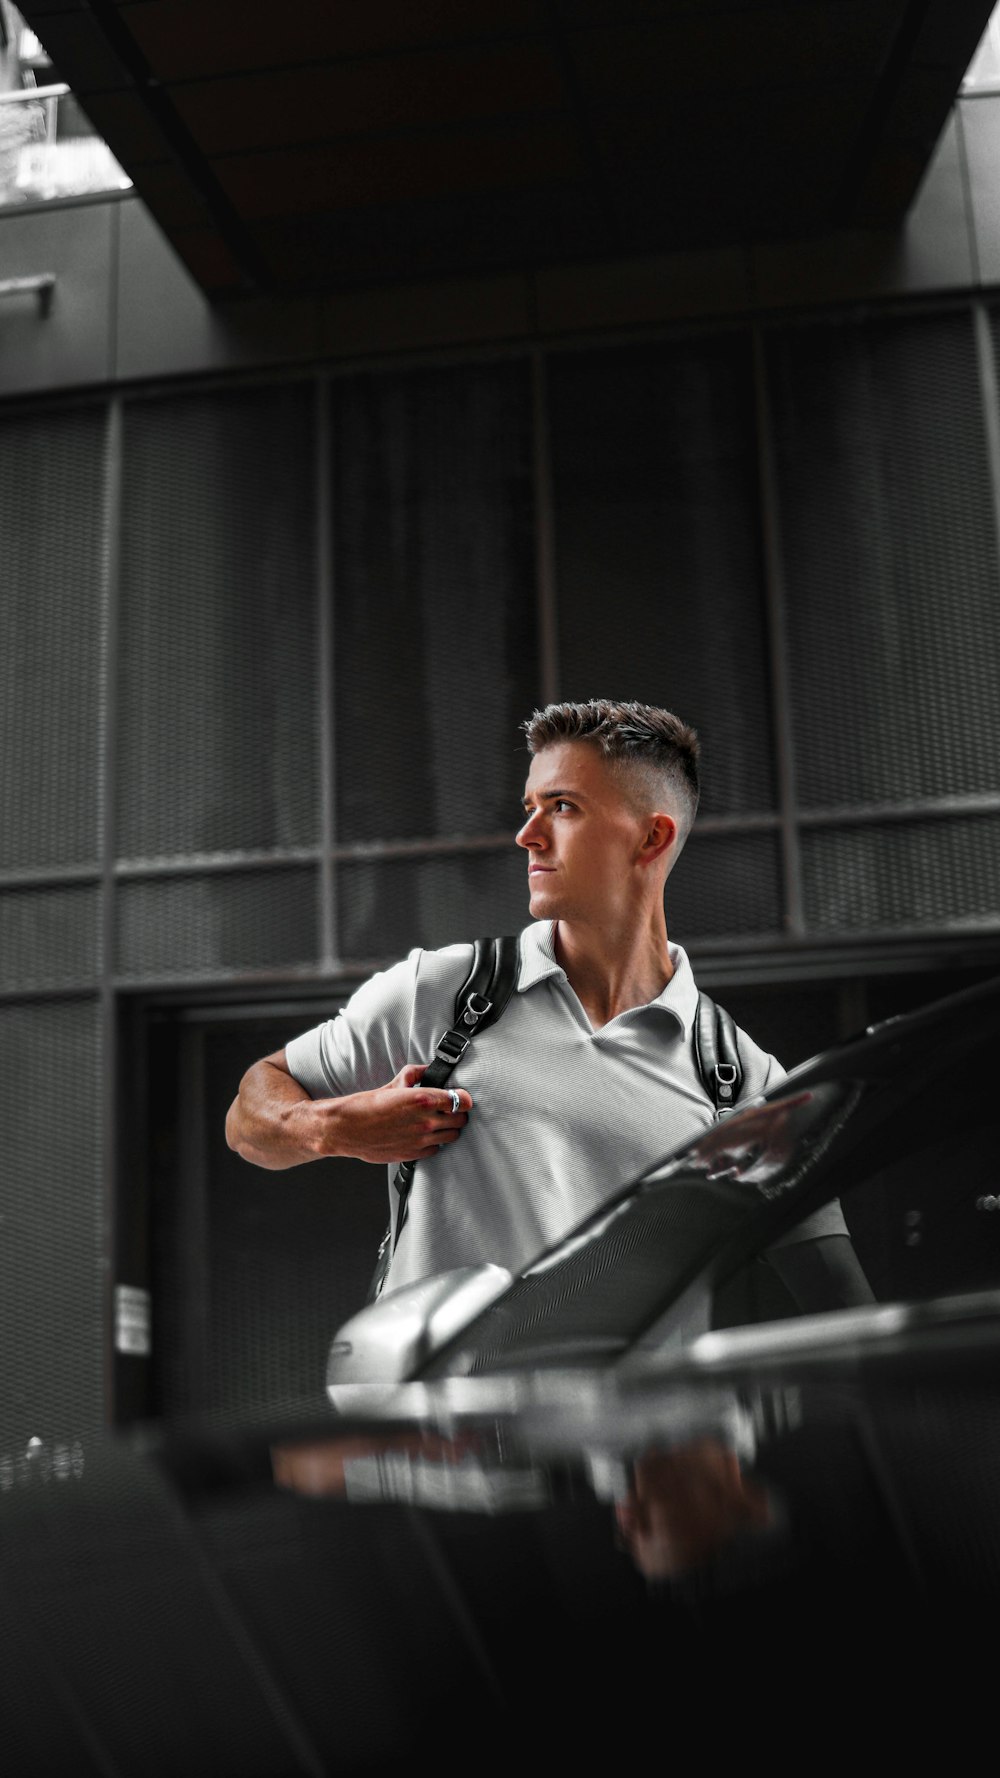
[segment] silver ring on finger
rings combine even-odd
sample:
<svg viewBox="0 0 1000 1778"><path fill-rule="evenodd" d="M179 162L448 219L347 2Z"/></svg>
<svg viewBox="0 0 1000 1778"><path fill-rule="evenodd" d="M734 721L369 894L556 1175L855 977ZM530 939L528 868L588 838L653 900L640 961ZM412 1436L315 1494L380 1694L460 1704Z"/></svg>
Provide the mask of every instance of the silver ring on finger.
<svg viewBox="0 0 1000 1778"><path fill-rule="evenodd" d="M450 1109L452 1113L457 1113L460 1109L460 1095L458 1091L454 1089L449 1089Z"/></svg>

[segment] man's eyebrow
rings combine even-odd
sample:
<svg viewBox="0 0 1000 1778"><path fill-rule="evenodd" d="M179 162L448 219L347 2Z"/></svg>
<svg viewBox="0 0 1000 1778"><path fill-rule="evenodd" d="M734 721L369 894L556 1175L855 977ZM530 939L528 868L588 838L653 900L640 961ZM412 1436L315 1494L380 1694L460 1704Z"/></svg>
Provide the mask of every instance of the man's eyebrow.
<svg viewBox="0 0 1000 1778"><path fill-rule="evenodd" d="M535 797L544 800L551 800L561 798L570 798L577 801L583 802L587 800L584 794L574 789L558 788L541 789L533 793ZM527 807L529 802L529 793L526 792L522 799L523 806Z"/></svg>

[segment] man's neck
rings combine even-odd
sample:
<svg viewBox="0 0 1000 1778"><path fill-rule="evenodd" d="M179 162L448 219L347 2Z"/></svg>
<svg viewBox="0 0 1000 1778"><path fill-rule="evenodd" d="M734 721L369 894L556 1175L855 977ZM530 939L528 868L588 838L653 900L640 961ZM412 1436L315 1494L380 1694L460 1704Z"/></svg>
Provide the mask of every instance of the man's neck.
<svg viewBox="0 0 1000 1778"><path fill-rule="evenodd" d="M646 922L632 923L620 934L609 928L584 927L561 921L556 923L553 936L556 957L596 1030L623 1012L658 998L674 973L662 908L658 906Z"/></svg>

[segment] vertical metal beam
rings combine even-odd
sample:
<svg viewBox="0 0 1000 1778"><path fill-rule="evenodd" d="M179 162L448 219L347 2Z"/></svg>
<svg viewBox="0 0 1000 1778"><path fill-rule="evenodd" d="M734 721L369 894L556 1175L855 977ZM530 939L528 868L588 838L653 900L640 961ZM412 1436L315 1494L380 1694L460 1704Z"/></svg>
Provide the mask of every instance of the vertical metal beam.
<svg viewBox="0 0 1000 1778"><path fill-rule="evenodd" d="M982 301L976 301L971 304L985 439L998 557L1000 561L1000 400L998 396L996 354L988 309Z"/></svg>
<svg viewBox="0 0 1000 1778"><path fill-rule="evenodd" d="M315 396L316 449L316 574L318 662L317 676L319 757L319 800L320 879L319 894L319 962L323 970L334 974L338 967L338 946L335 869L333 855L336 833L335 804L335 745L333 651L334 644L333 503L333 446L330 421L330 385L328 377L317 377Z"/></svg>
<svg viewBox="0 0 1000 1778"><path fill-rule="evenodd" d="M546 705L557 700L559 680L557 597L553 500L546 369L544 355L539 347L531 354L536 561L536 587L538 607L538 643L541 704Z"/></svg>
<svg viewBox="0 0 1000 1778"><path fill-rule="evenodd" d="M778 799L782 845L782 867L785 931L792 936L804 935L805 925L800 843L796 815L794 755L785 611L786 599L780 532L779 503L764 349L760 326L753 326L752 335L761 525L773 725L775 734Z"/></svg>
<svg viewBox="0 0 1000 1778"><path fill-rule="evenodd" d="M101 1286L104 1300L105 1419L110 1425L115 1419L114 1270L118 1152L118 1073L117 1006L115 990L115 815L118 738L117 670L119 639L122 452L123 417L121 399L116 396L108 402L101 546L101 605L99 651L99 754L97 791L99 860L101 876L99 895L99 1043L100 1099L99 1137Z"/></svg>

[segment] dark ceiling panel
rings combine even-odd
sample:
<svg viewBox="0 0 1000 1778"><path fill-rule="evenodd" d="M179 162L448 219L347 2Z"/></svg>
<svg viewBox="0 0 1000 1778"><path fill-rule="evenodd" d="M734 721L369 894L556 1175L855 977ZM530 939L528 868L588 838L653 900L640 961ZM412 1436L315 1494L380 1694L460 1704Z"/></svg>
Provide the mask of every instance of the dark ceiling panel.
<svg viewBox="0 0 1000 1778"><path fill-rule="evenodd" d="M593 191L582 184L553 190L475 194L376 209L345 210L340 216L264 219L254 233L276 283L291 288L328 290L345 286L397 282L400 263L406 262L412 280L498 272L526 257L535 263L576 261L584 257L603 222Z"/></svg>
<svg viewBox="0 0 1000 1778"><path fill-rule="evenodd" d="M23 11L158 221L209 295L259 290L293 294L683 250L782 241L837 228L896 224L915 194L990 12L992 0L438 0L430 7L407 0L283 0L86 0L19 0Z"/></svg>
<svg viewBox="0 0 1000 1778"><path fill-rule="evenodd" d="M581 170L579 150L571 129L561 120L506 120L494 129L460 130L421 139L418 152L411 137L382 137L372 144L363 157L338 142L262 154L226 156L213 165L218 182L244 218L341 211L460 193L473 194L505 189L513 190L579 177Z"/></svg>
<svg viewBox="0 0 1000 1778"><path fill-rule="evenodd" d="M427 127L439 129L452 124L564 108L566 101L564 82L554 58L544 45L529 42L486 49L479 45L445 52L400 55L389 60L314 66L179 85L168 89L176 110L206 154L220 154L283 143L315 141L318 135L337 137Z"/></svg>
<svg viewBox="0 0 1000 1778"><path fill-rule="evenodd" d="M159 78L172 81L368 56L393 55L411 48L506 38L544 30L546 15L544 0L438 0L430 8L411 0L325 0L284 0L279 9L265 0L220 0L206 6L203 0L136 0L118 8L125 26Z"/></svg>
<svg viewBox="0 0 1000 1778"><path fill-rule="evenodd" d="M667 103L679 95L690 99L713 94L817 87L846 80L855 83L878 78L885 49L904 9L899 0L850 0L838 7L825 0L820 4L762 6L730 15L722 25L717 13L680 13L677 17L567 31L567 41L584 93L624 97L657 91Z"/></svg>

